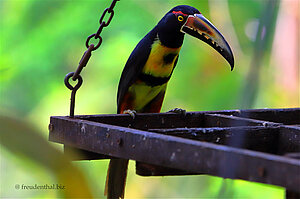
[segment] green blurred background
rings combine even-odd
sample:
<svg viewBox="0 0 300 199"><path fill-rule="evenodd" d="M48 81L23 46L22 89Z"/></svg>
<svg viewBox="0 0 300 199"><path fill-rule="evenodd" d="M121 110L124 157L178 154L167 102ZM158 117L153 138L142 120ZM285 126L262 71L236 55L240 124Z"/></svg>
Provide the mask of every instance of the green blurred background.
<svg viewBox="0 0 300 199"><path fill-rule="evenodd" d="M84 84L77 93L75 114L99 114L116 112L116 98L118 82L125 63L131 52L140 39L151 30L166 12L176 5L185 4L198 8L223 34L233 49L236 63L234 71L230 73L230 67L222 57L210 47L194 38L186 36L177 66L170 81L162 110L166 111L178 107L191 111L215 110L249 108L280 108L299 107L299 0L127 0L122 0L115 6L115 15L109 27L102 31L103 42L100 48L94 52L87 66L82 73ZM78 181L97 198L103 198L104 187L108 160L74 162L70 165L59 159L62 149L61 145L45 142L48 138L48 125L50 115L68 115L69 107L70 91L64 86L63 79L67 73L75 70L85 49L85 41L88 35L96 32L99 26L98 21L104 9L110 5L111 0L0 0L0 115L8 117L0 117L0 130L1 136L0 149L0 197L50 198L69 196L59 190L31 190L17 189L16 185L37 185L64 183L66 178L74 182ZM150 177L146 178L135 175L134 162L131 162L127 182L126 197L131 198L284 198L284 189L277 187L242 181L225 180L217 177L201 176L167 177ZM74 175L61 176L58 167L66 164L74 170ZM85 180L74 177L77 171ZM51 167L52 161L60 163ZM85 191L82 196L89 196Z"/></svg>

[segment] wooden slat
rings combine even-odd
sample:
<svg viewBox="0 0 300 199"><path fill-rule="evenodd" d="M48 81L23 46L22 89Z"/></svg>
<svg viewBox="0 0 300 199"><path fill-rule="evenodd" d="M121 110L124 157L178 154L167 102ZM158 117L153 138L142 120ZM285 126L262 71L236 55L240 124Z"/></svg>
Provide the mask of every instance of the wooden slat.
<svg viewBox="0 0 300 199"><path fill-rule="evenodd" d="M300 160L290 158L282 156L275 155L210 143L144 131L104 124L96 122L65 117L51 117L51 121L52 128L50 132L50 140L93 152L121 158L129 159L160 166L187 171L193 173L201 173L228 178L236 179L240 179L271 184L285 187L291 190L298 191L300 184L299 172L300 170ZM202 116L199 121L204 121Z"/></svg>

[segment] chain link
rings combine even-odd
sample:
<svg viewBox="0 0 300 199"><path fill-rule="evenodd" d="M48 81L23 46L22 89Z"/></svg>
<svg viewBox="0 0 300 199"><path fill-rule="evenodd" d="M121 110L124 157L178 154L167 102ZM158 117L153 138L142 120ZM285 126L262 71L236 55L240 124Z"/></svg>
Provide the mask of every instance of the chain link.
<svg viewBox="0 0 300 199"><path fill-rule="evenodd" d="M104 26L107 27L110 23L114 15L114 10L111 10L111 12L109 12L109 8L106 8L104 11L104 12L99 21L100 24L104 23ZM103 21L104 18L107 13L111 14L110 15L109 18L107 22Z"/></svg>
<svg viewBox="0 0 300 199"><path fill-rule="evenodd" d="M88 48L90 46L89 43L91 38L98 39L98 43L95 46L93 50L93 51L99 48L102 42L102 37L100 35L104 27L107 27L110 23L114 15L114 10L113 10L115 6L117 1L121 1L119 0L113 0L109 8L106 8L103 12L99 20L99 23L100 25L96 33L93 34L88 37L86 41L86 47ZM109 17L107 21L104 21L105 16L108 15L109 13Z"/></svg>
<svg viewBox="0 0 300 199"><path fill-rule="evenodd" d="M85 44L87 48L83 55L75 72L71 72L66 75L64 79L65 84L67 88L68 88L72 91L71 95L70 112L70 117L74 117L75 102L75 98L76 92L79 89L83 82L83 80L80 74L82 70L87 64L91 56L93 51L99 48L102 43L102 38L100 35L104 27L107 27L110 23L114 15L114 10L113 10L115 6L117 1L121 1L119 0L113 0L109 8L106 8L103 12L101 16L99 21L100 25L96 33L92 34L91 35L87 37ZM99 41L98 42L95 46L95 44L89 44L92 38L93 38ZM69 82L70 78L74 81L78 80L77 81L76 85L72 86ZM108 20L104 21L105 15L109 15Z"/></svg>

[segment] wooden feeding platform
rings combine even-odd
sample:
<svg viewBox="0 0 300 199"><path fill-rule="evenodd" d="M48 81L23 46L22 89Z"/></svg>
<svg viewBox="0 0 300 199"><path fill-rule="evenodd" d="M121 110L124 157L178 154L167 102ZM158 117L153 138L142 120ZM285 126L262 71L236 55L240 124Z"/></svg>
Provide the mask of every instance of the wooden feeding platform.
<svg viewBox="0 0 300 199"><path fill-rule="evenodd" d="M66 145L66 153L70 149L76 149L81 151L86 155L81 159L119 158L136 160L136 173L143 176L150 176L204 174L234 179L240 179L285 187L287 191L287 198L296 198L300 196L300 108L293 108L289 109L260 109L190 112L185 114L165 113L137 114L134 120L130 115L124 114L102 115L81 115L73 117L54 116L50 118L49 131L49 140Z"/></svg>

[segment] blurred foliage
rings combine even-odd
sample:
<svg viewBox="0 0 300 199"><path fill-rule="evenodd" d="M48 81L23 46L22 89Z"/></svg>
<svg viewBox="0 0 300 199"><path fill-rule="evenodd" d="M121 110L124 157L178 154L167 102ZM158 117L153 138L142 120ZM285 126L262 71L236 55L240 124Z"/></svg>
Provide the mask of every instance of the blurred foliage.
<svg viewBox="0 0 300 199"><path fill-rule="evenodd" d="M75 70L85 48L85 38L95 32L99 26L98 21L103 10L111 4L109 0L67 0L0 0L0 111L4 114L13 114L35 125L36 130L27 131L20 129L24 123L1 117L1 141L0 196L40 198L54 197L56 193L46 191L42 192L16 191L14 184L51 184L57 181L57 170L49 168L47 173L43 167L51 165L53 156L61 160L61 154L55 150L54 155L42 156L43 149L50 148L45 142L48 136L47 127L50 115L68 115L70 93L63 83L64 74ZM230 0L226 1L212 0L122 0L115 6L115 15L109 27L102 32L103 42L100 48L94 52L89 63L82 74L84 80L83 85L77 93L75 114L99 114L116 112L116 97L118 81L125 63L136 44L160 19L166 12L176 5L185 4L198 8L226 37L233 49L237 68L231 73L228 65L220 55L207 45L190 36L186 36L180 55L179 61L169 84L162 111L166 111L178 106L191 111L233 109L241 108L247 77L256 48L255 41L259 20L265 13L268 0ZM186 197L271 198L284 198L284 189L242 181L224 180L220 178L204 176L195 176L156 178L144 178L135 175L133 162L130 166L126 194L129 198L166 197L176 198ZM251 106L244 106L244 108L259 108L292 107L299 106L299 91L292 91L283 86L275 77L278 70L273 52L272 41L274 30L270 29L270 39L264 49L265 57L261 60L260 75L255 81L260 85ZM95 196L102 198L107 165L107 160L73 162L79 169L74 172L82 172ZM36 131L40 133L44 141L34 141ZM270 23L275 24L276 17L270 17ZM58 151L62 146L51 143ZM28 172L28 168L32 168L33 172ZM224 183L227 187L224 193ZM70 179L74 179L73 173Z"/></svg>
<svg viewBox="0 0 300 199"><path fill-rule="evenodd" d="M262 13L259 22L259 26L258 26L256 35L253 56L251 61L250 68L246 80L247 80L245 86L243 90L243 99L241 104L242 108L252 107L256 97L258 91L259 83L260 69L265 56L269 53L268 48L273 38L274 32L274 28L276 21L278 10L279 4L279 0L268 0L265 5L264 11Z"/></svg>
<svg viewBox="0 0 300 199"><path fill-rule="evenodd" d="M10 117L4 116L0 116L0 130L1 134L0 145L6 150L20 159L16 159L17 164L22 167L23 166L27 167L27 171L33 174L33 176L36 175L34 167L40 166L44 168L45 172L49 172L52 176L56 178L56 183L46 183L50 188L46 189L46 190L58 193L60 197L69 198L91 198L92 196L91 191L83 174L75 167L71 163L70 158L65 155L60 151L55 148L39 135L40 134L26 122ZM15 193L5 192L8 190L1 190L1 197L19 197L24 196L24 191L28 191L29 188L22 188L30 185L15 181L13 185L9 185L15 189ZM38 192L45 191L45 189L40 188L38 189L30 189ZM33 144L38 145L38 147L32 147ZM44 186L40 184L39 184L36 186ZM31 186L35 186L35 184L31 184ZM21 188L22 192L18 192ZM33 167L30 167L33 163Z"/></svg>

